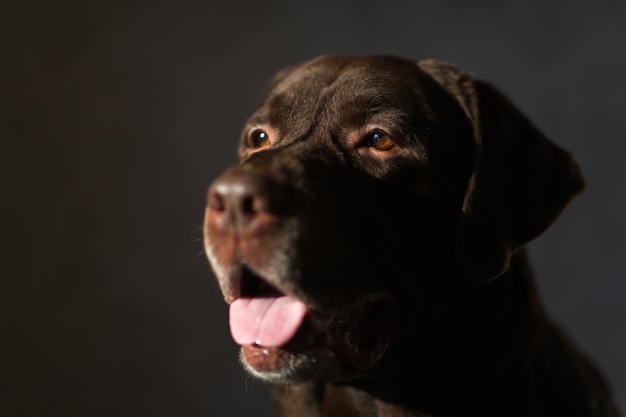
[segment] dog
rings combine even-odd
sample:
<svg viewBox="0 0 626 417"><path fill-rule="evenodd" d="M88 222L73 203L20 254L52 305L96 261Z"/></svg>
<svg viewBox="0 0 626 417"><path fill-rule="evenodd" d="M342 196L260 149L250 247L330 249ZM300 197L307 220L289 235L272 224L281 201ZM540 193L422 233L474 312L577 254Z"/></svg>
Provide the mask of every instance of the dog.
<svg viewBox="0 0 626 417"><path fill-rule="evenodd" d="M574 196L581 192L585 185L576 159L549 140L499 90L446 62L429 59L414 61L388 56L356 57L324 56L280 71L242 133L238 161L209 186L204 224L204 246L229 310L230 331L241 350L241 363L253 375L274 385L278 416L441 417L615 416L619 415L603 376L546 314L537 290L524 247L548 228Z"/></svg>

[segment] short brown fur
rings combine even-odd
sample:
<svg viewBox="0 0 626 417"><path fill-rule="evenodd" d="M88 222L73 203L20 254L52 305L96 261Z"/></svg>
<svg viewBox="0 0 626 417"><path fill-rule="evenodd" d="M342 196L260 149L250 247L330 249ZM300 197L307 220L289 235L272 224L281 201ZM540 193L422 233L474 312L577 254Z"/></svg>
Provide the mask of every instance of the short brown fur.
<svg viewBox="0 0 626 417"><path fill-rule="evenodd" d="M261 283L305 302L314 315L343 318L320 335L303 328L293 341L278 349L264 351L271 360L258 356L260 363L246 363L246 358L263 351L244 347L243 364L258 377L275 384L277 415L307 417L441 417L618 416L604 377L549 318L540 301L524 246L545 231L584 185L577 160L548 139L494 87L449 64L435 60L409 61L392 57L322 57L280 72L244 131L238 163L215 181L209 191L205 230L205 246L227 302L254 291ZM375 132L392 137L394 149L376 149ZM345 322L349 322L353 339L345 339Z"/></svg>

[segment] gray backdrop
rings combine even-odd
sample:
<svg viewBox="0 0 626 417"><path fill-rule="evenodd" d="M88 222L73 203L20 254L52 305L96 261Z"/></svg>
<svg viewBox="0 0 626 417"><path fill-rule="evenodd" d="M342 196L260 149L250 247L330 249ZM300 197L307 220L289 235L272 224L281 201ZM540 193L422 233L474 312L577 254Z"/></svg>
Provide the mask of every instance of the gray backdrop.
<svg viewBox="0 0 626 417"><path fill-rule="evenodd" d="M493 0L309 2L233 0L226 2L111 1L102 3L65 0L53 2L24 0L0 5L0 144L2 248L0 255L0 416L269 416L270 406L264 386L247 378L239 367L227 327L227 312L201 251L201 228L206 188L210 180L233 161L240 128L272 74L285 65L323 53L362 54L380 53L446 59L498 85L556 142L573 151L581 159L589 190L571 205L558 224L531 246L535 265L547 307L593 357L610 378L622 408L626 410L626 191L622 182L626 179L626 6L624 1L499 1Z"/></svg>

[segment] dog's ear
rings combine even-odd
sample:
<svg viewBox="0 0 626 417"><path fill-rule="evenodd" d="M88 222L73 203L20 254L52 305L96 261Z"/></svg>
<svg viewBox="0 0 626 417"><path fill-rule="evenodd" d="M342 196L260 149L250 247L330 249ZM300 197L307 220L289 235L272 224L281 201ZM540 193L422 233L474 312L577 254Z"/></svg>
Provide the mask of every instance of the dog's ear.
<svg viewBox="0 0 626 417"><path fill-rule="evenodd" d="M546 230L555 220L570 200L584 188L584 182L577 161L567 152L550 141L505 97L496 89L487 83L477 80L449 64L431 60L418 62L419 67L430 75L461 104L472 123L475 143L474 169L467 187L457 239L457 256L462 269L470 276L482 280L489 280L497 277L508 269L511 257L519 249Z"/></svg>

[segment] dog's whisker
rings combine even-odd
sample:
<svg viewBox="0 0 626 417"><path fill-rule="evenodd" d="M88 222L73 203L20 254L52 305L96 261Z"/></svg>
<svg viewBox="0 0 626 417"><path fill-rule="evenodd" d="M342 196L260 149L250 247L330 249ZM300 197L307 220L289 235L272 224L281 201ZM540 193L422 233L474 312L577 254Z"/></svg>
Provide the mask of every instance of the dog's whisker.
<svg viewBox="0 0 626 417"><path fill-rule="evenodd" d="M189 262L181 267L181 272L185 272L196 262L201 258L204 258L205 253L204 250L200 250L197 254L193 256Z"/></svg>

